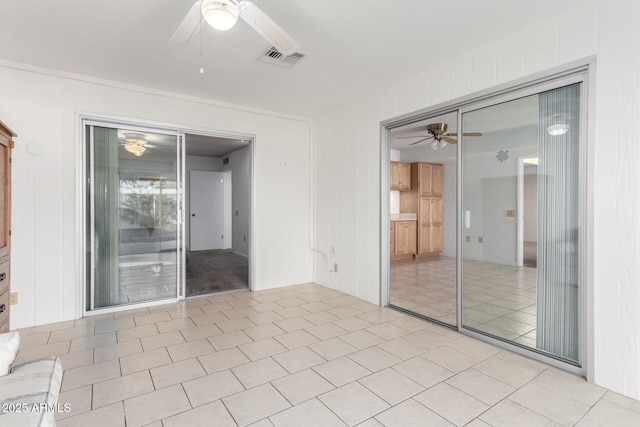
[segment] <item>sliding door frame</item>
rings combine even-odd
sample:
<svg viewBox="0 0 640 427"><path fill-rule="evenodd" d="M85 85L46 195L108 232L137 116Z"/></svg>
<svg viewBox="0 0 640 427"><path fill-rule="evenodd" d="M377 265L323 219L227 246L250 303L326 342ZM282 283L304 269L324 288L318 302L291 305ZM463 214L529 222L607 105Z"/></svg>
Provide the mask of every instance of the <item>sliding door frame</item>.
<svg viewBox="0 0 640 427"><path fill-rule="evenodd" d="M76 212L76 304L75 311L78 318L173 303L187 299L186 294L186 250L180 250L177 274L178 281L176 297L119 306L114 306L89 310L87 308L88 287L86 282L87 278L86 254L88 249L86 242L87 219L86 168L86 126L100 126L139 131L175 135L177 139L177 174L179 183L178 198L178 220L179 224L177 240L185 248L186 241L185 170L186 154L185 133L194 134L206 136L249 141L249 209L250 213L248 230L249 248L249 290L254 291L255 265L255 246L254 242L255 218L254 212L255 200L255 185L254 160L256 135L248 133L201 128L90 112L77 111L75 116L76 126Z"/></svg>
<svg viewBox="0 0 640 427"><path fill-rule="evenodd" d="M517 98L544 91L545 87L556 87L568 84L573 80L582 82L580 122L580 199L580 287L581 366L577 367L552 357L475 332L462 327L462 251L463 227L461 211L462 207L462 144L457 144L458 156L457 179L457 207L456 211L457 229L457 330L461 333L540 361L583 376L592 383L594 379L593 359L594 355L594 310L593 258L594 224L593 177L591 173L594 163L594 121L589 119L595 110L595 84L596 62L595 55L481 91L380 122L381 143L380 184L380 304L387 307L390 303L390 203L389 193L390 131L395 128L444 113L458 110L458 134L462 135L462 113L479 108L484 104L495 104L497 99Z"/></svg>

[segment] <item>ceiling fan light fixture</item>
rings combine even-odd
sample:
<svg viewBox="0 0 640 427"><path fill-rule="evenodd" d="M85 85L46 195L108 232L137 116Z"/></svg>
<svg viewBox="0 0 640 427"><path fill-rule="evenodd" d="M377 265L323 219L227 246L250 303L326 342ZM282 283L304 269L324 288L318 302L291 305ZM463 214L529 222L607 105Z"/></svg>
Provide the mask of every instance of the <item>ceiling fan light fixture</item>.
<svg viewBox="0 0 640 427"><path fill-rule="evenodd" d="M223 31L228 30L236 24L239 16L237 5L230 0L202 0L201 10L202 16L209 25L218 30Z"/></svg>
<svg viewBox="0 0 640 427"><path fill-rule="evenodd" d="M570 127L568 124L564 123L557 123L559 124L554 124L547 127L547 131L549 135L553 136L557 136L566 134L568 131Z"/></svg>
<svg viewBox="0 0 640 427"><path fill-rule="evenodd" d="M140 156L146 151L145 147L136 143L128 142L124 147L125 150L139 157Z"/></svg>
<svg viewBox="0 0 640 427"><path fill-rule="evenodd" d="M439 141L436 139L435 139L430 143L430 147L435 150L437 150L439 146Z"/></svg>

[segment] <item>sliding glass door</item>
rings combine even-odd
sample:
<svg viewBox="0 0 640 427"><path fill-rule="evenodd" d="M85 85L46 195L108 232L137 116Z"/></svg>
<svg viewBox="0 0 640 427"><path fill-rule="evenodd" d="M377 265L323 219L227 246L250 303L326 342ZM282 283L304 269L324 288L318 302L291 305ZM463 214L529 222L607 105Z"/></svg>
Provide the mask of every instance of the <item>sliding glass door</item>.
<svg viewBox="0 0 640 427"><path fill-rule="evenodd" d="M508 98L464 109L461 115L461 129L463 133L474 132L482 135L472 138L463 136L461 145L462 193L461 231L462 297L462 327L469 330L539 352L573 365L581 366L581 304L583 291L581 277L581 250L583 190L581 183L581 102L582 82L552 86L538 92L531 90L525 96Z"/></svg>
<svg viewBox="0 0 640 427"><path fill-rule="evenodd" d="M88 123L85 127L86 223L86 311L137 303L176 298L179 294L181 233L179 217L180 195L178 190L180 181L179 135L120 128Z"/></svg>

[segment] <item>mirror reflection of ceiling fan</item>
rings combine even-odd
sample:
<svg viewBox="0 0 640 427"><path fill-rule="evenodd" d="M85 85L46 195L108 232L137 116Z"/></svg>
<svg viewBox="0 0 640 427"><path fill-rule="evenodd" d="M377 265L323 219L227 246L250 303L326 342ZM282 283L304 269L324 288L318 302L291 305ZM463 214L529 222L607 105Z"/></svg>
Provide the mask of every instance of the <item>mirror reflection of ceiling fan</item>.
<svg viewBox="0 0 640 427"><path fill-rule="evenodd" d="M427 126L428 135L408 136L401 136L397 138L421 138L421 139L410 144L410 145L414 145L424 141L433 139L430 145L432 149L444 148L448 143L455 144L457 143L457 133L454 132L450 133L446 133L448 125L445 123L434 123ZM463 136L482 136L482 134L478 132L470 132L466 133L463 133Z"/></svg>
<svg viewBox="0 0 640 427"><path fill-rule="evenodd" d="M185 44L189 41L194 32L199 28L203 19L214 28L223 31L232 28L240 17L255 30L269 43L284 55L291 55L299 49L298 43L251 1L243 0L198 0L193 5L181 22L169 43Z"/></svg>
<svg viewBox="0 0 640 427"><path fill-rule="evenodd" d="M157 146L148 143L144 134L131 132L124 132L124 139L119 140L123 146L125 150L139 157L149 148L153 148Z"/></svg>

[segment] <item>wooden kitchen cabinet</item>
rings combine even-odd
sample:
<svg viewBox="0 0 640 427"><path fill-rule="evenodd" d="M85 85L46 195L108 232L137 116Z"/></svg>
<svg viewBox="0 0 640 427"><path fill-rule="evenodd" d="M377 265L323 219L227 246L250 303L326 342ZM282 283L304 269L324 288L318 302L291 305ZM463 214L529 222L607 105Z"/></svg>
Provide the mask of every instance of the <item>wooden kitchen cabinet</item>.
<svg viewBox="0 0 640 427"><path fill-rule="evenodd" d="M409 258L415 256L416 252L417 225L415 220L411 220L407 221L394 221L392 227L394 231L394 236L393 238L394 242L393 249L394 259Z"/></svg>
<svg viewBox="0 0 640 427"><path fill-rule="evenodd" d="M394 235L395 231L394 224L396 222L392 221L390 223L390 246L392 254L392 256L395 252L395 248L394 241L395 243Z"/></svg>
<svg viewBox="0 0 640 427"><path fill-rule="evenodd" d="M414 182L417 182L418 188L418 196L427 196L442 197L443 191L443 165L439 164L423 163L412 163L412 175L415 176Z"/></svg>
<svg viewBox="0 0 640 427"><path fill-rule="evenodd" d="M10 296L10 233L11 193L11 151L14 144L13 139L16 135L0 121L0 178L2 181L2 189L0 192L0 333L9 331L10 327L9 320Z"/></svg>
<svg viewBox="0 0 640 427"><path fill-rule="evenodd" d="M406 191L411 189L412 168L410 163L406 163L393 161L390 164L391 190Z"/></svg>
<svg viewBox="0 0 640 427"><path fill-rule="evenodd" d="M435 255L442 251L443 242L442 231L442 197L425 197L423 196L419 198L418 211L418 255L424 256Z"/></svg>
<svg viewBox="0 0 640 427"><path fill-rule="evenodd" d="M411 164L412 190L400 193L400 212L407 213L415 213L417 220L417 229L416 234L417 244L416 257L438 256L443 247L443 165L423 162L415 162Z"/></svg>

